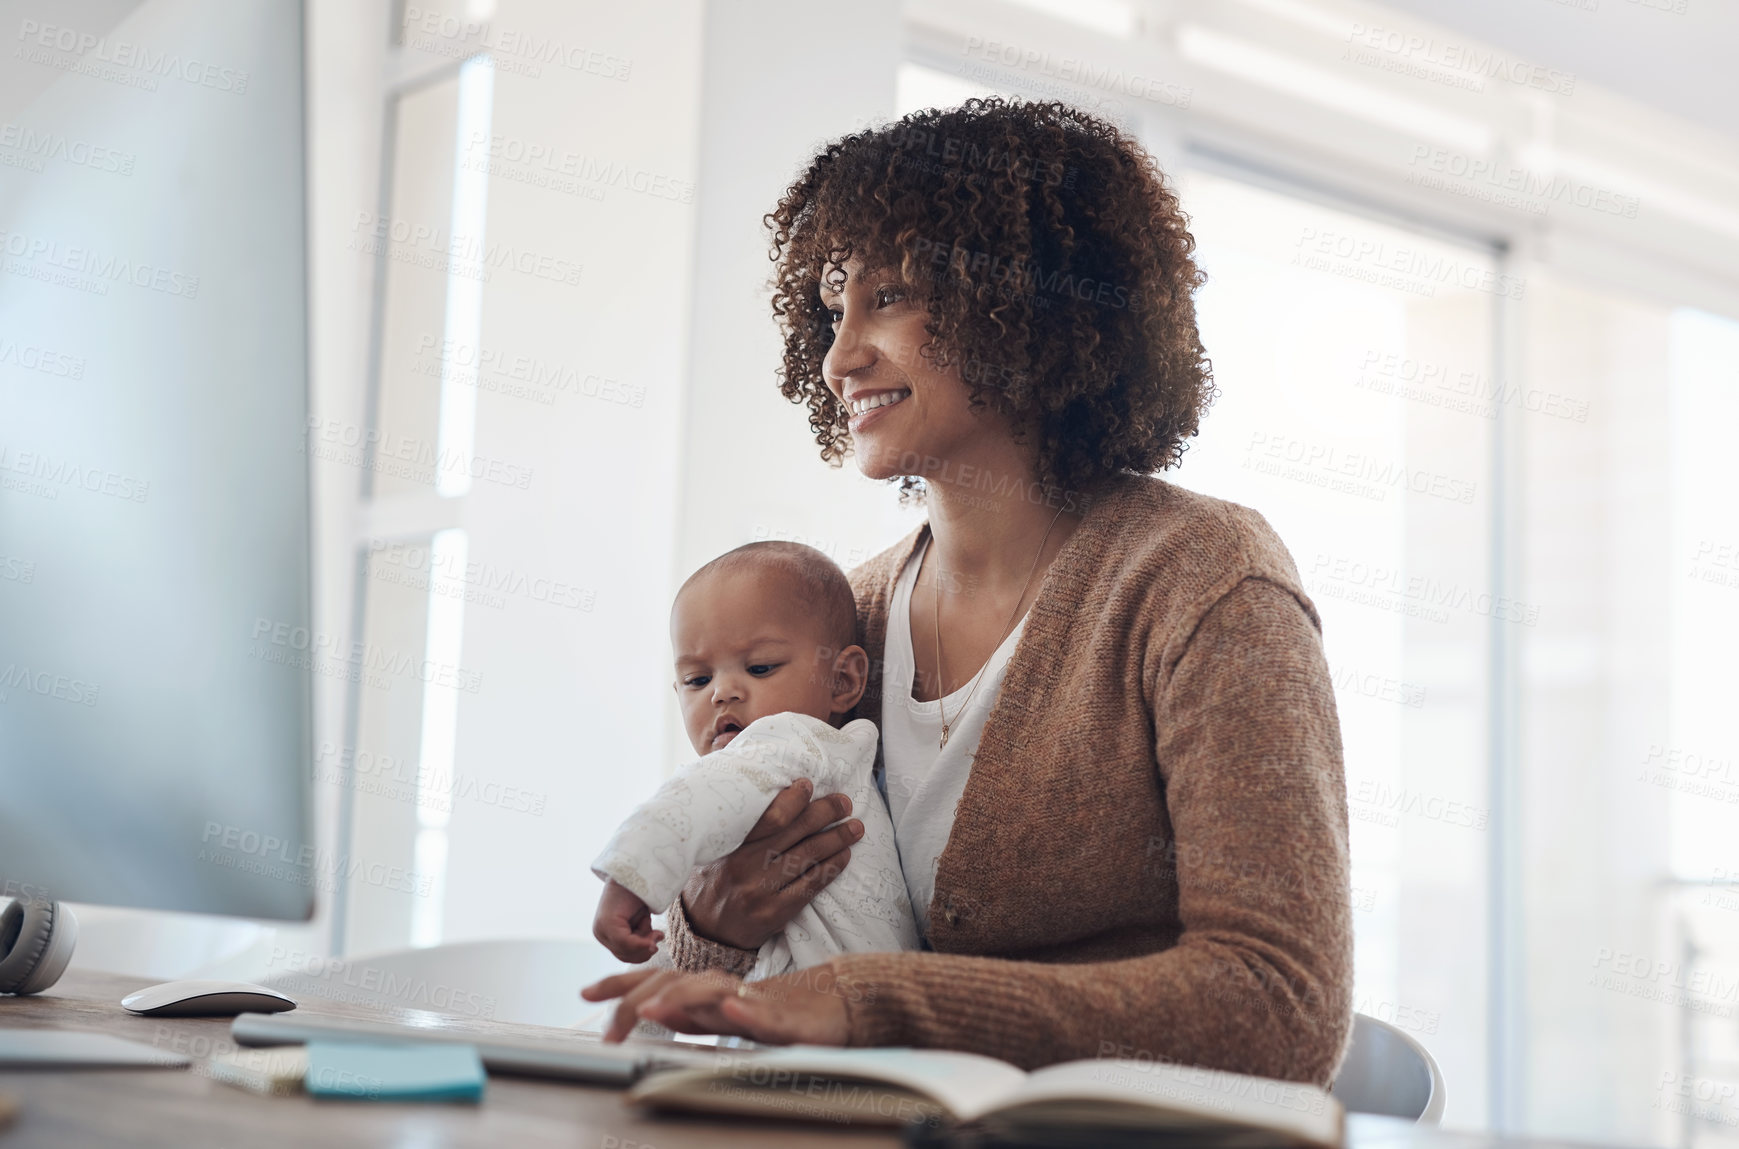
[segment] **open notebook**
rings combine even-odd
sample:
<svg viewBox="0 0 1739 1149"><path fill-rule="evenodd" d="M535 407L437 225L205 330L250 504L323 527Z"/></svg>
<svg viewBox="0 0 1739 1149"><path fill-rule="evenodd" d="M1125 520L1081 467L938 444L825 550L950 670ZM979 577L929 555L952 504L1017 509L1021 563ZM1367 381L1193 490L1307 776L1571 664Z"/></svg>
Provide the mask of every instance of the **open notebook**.
<svg viewBox="0 0 1739 1149"><path fill-rule="evenodd" d="M629 1099L660 1109L782 1117L847 1124L902 1125L915 1120L969 1124L1001 1134L1026 1137L1143 1132L1196 1145L1250 1149L1287 1146L1334 1147L1342 1144L1345 1117L1338 1101L1317 1087L1188 1066L1113 1059L1066 1062L1029 1073L995 1059L967 1053L905 1049L847 1049L795 1045L783 1050L736 1057L721 1055L715 1065L664 1070L650 1074L631 1090Z"/></svg>

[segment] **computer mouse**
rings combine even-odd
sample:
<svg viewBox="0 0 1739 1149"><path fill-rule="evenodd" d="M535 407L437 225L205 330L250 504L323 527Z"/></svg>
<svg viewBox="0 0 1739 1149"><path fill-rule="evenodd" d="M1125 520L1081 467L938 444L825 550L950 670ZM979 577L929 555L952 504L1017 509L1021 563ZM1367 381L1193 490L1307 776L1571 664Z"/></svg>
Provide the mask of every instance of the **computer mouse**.
<svg viewBox="0 0 1739 1149"><path fill-rule="evenodd" d="M296 1009L297 1002L277 991L257 984L217 980L178 980L147 987L122 998L121 1004L131 1012L145 1016L233 1016L244 1012L273 1013Z"/></svg>

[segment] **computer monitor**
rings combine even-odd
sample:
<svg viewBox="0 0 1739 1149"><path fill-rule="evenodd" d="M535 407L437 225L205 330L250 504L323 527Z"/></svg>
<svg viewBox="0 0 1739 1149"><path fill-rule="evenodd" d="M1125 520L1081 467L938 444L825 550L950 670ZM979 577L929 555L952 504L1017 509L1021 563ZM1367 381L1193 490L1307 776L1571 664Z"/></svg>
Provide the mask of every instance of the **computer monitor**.
<svg viewBox="0 0 1739 1149"><path fill-rule="evenodd" d="M303 10L293 0L35 0L0 5L7 59L0 71L0 894L279 919L306 919L331 865L313 846L311 807L311 667L344 668L341 652L311 633L306 318Z"/></svg>

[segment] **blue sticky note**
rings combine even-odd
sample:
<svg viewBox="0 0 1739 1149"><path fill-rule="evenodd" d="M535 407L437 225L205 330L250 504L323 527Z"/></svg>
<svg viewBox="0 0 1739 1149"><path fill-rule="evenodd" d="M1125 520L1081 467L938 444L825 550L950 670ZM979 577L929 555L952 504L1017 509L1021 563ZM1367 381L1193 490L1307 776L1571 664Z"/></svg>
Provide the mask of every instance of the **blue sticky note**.
<svg viewBox="0 0 1739 1149"><path fill-rule="evenodd" d="M307 1093L319 1097L393 1101L452 1101L477 1102L482 1098L485 1074L475 1046L449 1043L370 1043L316 1040L308 1042Z"/></svg>

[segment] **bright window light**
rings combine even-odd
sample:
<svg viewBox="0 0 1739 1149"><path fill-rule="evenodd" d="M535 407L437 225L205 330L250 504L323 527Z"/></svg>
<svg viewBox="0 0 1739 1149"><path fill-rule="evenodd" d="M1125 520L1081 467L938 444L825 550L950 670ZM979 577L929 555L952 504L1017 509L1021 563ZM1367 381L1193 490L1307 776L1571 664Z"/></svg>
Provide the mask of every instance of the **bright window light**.
<svg viewBox="0 0 1739 1149"><path fill-rule="evenodd" d="M460 69L454 152L454 182L451 227L455 250L447 281L444 335L448 346L480 346L488 174L484 166L464 163L468 141L489 135L491 125L494 67L488 57L479 56L467 61ZM463 378L463 369L446 358L441 381L437 447L436 493L444 498L466 495L471 485L470 461L475 448L476 388Z"/></svg>
<svg viewBox="0 0 1739 1149"><path fill-rule="evenodd" d="M941 71L915 64L907 63L899 67L896 78L896 114L901 116L918 109L956 107L969 98L997 95L995 91Z"/></svg>
<svg viewBox="0 0 1739 1149"><path fill-rule="evenodd" d="M1276 90L1358 118L1416 136L1426 137L1475 155L1486 154L1492 146L1492 132L1480 123L1440 111L1424 104L1350 80L1268 48L1199 25L1185 24L1178 29L1178 51L1187 59L1250 82Z"/></svg>
<svg viewBox="0 0 1739 1149"><path fill-rule="evenodd" d="M1327 35L1338 40L1344 40L1353 26L1352 21L1332 15L1314 4L1301 0L1242 0L1245 6Z"/></svg>
<svg viewBox="0 0 1739 1149"><path fill-rule="evenodd" d="M1680 784L1670 795L1672 866L1677 877L1706 881L1712 876L1732 878L1735 872L1733 782L1739 778L1739 714L1732 702L1739 693L1739 665L1733 658L1731 635L1739 634L1739 580L1733 576L1731 549L1739 536L1733 525L1733 492L1739 489L1739 471L1730 449L1732 430L1739 418L1739 321L1682 308L1673 314L1670 331L1670 393L1672 553L1664 568L1671 572L1671 708L1668 744L1650 750L1641 773L1668 776Z"/></svg>
<svg viewBox="0 0 1739 1149"><path fill-rule="evenodd" d="M1683 191L1678 188L1584 156L1557 151L1547 146L1535 144L1522 149L1521 157L1525 166L1536 172L1562 174L1579 180L1588 185L1589 194L1616 193L1636 196L1641 212L1662 211L1699 226L1739 237L1739 213L1721 204Z"/></svg>
<svg viewBox="0 0 1739 1149"><path fill-rule="evenodd" d="M1017 5L1100 32L1127 39L1136 32L1138 18L1134 5L1126 0L1010 0Z"/></svg>
<svg viewBox="0 0 1739 1149"><path fill-rule="evenodd" d="M427 670L423 689L416 804L418 826L414 849L416 880L411 919L411 944L418 947L438 944L442 937L447 847L456 754L457 687L454 683L463 650L465 571L468 560L468 537L463 529L446 529L433 534L430 545L428 616L424 657Z"/></svg>

